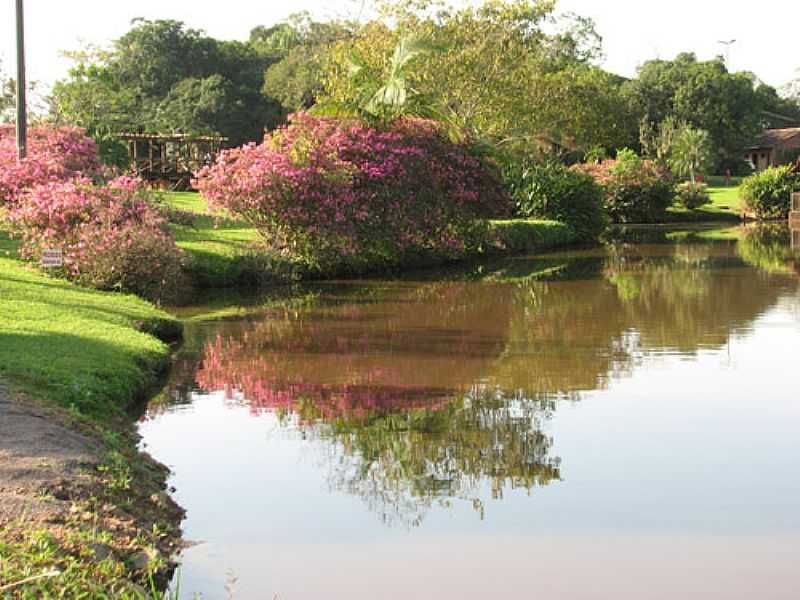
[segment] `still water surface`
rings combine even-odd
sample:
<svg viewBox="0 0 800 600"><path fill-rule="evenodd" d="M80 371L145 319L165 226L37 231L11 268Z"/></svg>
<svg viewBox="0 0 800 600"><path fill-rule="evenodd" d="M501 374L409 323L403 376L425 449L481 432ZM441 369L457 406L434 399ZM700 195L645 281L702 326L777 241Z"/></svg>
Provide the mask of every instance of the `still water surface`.
<svg viewBox="0 0 800 600"><path fill-rule="evenodd" d="M227 598L226 585L237 599L420 599L555 598L559 599L800 598L800 281L783 235L734 242L660 233L654 243L620 243L604 249L514 259L463 271L385 281L338 282L308 287L293 301L241 308L235 317L193 323L166 392L152 403L140 426L147 450L174 470L175 499L187 509L186 538L200 543L185 552L180 578L183 597Z"/></svg>

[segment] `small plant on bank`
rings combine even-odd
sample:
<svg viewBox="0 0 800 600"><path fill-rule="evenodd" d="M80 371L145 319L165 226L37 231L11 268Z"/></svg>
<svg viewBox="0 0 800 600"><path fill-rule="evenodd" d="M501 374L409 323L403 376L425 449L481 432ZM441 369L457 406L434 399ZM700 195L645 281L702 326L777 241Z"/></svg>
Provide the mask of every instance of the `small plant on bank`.
<svg viewBox="0 0 800 600"><path fill-rule="evenodd" d="M649 160L641 159L633 150L625 149L619 151L616 159L596 164L584 164L573 167L577 172L591 175L603 190L603 201L607 212L614 223L650 223L659 221L667 208L671 205L674 197L674 184L668 173Z"/></svg>
<svg viewBox="0 0 800 600"><path fill-rule="evenodd" d="M253 225L271 249L311 270L323 272L368 270L394 265L418 256L460 256L468 247L481 242L481 220L510 213L510 201L496 175L466 146L450 142L433 122L417 119L401 119L386 129L373 128L356 119L319 118L302 113L293 116L289 125L275 132L262 143L223 152L216 164L201 170L195 182L213 210L222 208Z"/></svg>
<svg viewBox="0 0 800 600"><path fill-rule="evenodd" d="M530 164L514 170L507 177L518 214L523 217L547 219L563 222L572 227L581 239L585 241L596 240L606 227L608 220L603 208L603 191L591 176L572 170L559 163L549 162L541 164Z"/></svg>
<svg viewBox="0 0 800 600"><path fill-rule="evenodd" d="M711 197L707 185L699 182L687 181L678 185L676 189L676 199L679 204L685 208L692 210L711 203Z"/></svg>
<svg viewBox="0 0 800 600"><path fill-rule="evenodd" d="M21 255L28 259L38 261L44 249L61 248L65 267L62 273L69 279L87 287L132 292L152 300L167 301L176 298L182 279L183 253L176 245L162 214L138 180L124 177L113 180L106 186L98 186L85 179L78 179L65 183L53 183L37 187L20 197L8 215L15 231L23 240Z"/></svg>
<svg viewBox="0 0 800 600"><path fill-rule="evenodd" d="M791 194L800 188L800 179L788 165L782 167L772 167L744 179L740 188L740 195L747 211L759 220L772 219L787 219L791 208Z"/></svg>

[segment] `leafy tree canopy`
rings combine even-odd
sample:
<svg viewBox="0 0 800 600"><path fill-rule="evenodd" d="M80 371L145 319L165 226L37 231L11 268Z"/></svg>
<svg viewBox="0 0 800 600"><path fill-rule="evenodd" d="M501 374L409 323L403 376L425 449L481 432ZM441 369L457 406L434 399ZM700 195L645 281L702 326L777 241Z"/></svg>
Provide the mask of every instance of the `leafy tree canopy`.
<svg viewBox="0 0 800 600"><path fill-rule="evenodd" d="M324 58L336 42L352 37L356 30L356 24L343 21L318 22L311 19L308 13L299 13L290 17L286 22L270 28L257 27L251 33L251 42L260 50L275 58L276 62L267 68L263 90L264 95L274 98L280 102L287 113L308 108L314 105L323 91L322 72Z"/></svg>
<svg viewBox="0 0 800 600"><path fill-rule="evenodd" d="M431 115L449 124L460 136L489 143L494 149L541 144L577 149L606 144L613 147L627 143L635 131L631 131L625 103L620 101L618 80L593 65L600 57L600 40L590 20L572 16L554 17L554 2L525 0L495 0L459 9L425 0L401 1L381 4L382 18L364 25L356 35L335 44L326 58L323 81L326 104L350 107L364 105L364 97L372 97L380 89L404 89L409 112ZM411 38L435 50L409 56L398 79L398 50Z"/></svg>
<svg viewBox="0 0 800 600"><path fill-rule="evenodd" d="M75 64L68 78L55 84L53 96L54 111L59 118L84 127L99 141L110 140L113 134L125 131L144 132L178 132L190 134L214 134L229 137L234 144L261 139L264 129L274 127L282 117L281 107L275 100L261 95L265 69L275 60L250 42L218 41L177 21L136 19L131 30L116 41L109 51L88 50L71 54Z"/></svg>
<svg viewBox="0 0 800 600"><path fill-rule="evenodd" d="M623 86L624 92L635 112L641 115L646 125L655 126L671 118L708 132L719 161L737 158L742 150L764 126L780 125L768 113L784 114L790 117L797 115L797 106L779 97L774 88L758 83L752 74L743 72L730 73L721 58L700 62L693 53L682 53L673 60L653 60L646 62L639 68L638 76Z"/></svg>

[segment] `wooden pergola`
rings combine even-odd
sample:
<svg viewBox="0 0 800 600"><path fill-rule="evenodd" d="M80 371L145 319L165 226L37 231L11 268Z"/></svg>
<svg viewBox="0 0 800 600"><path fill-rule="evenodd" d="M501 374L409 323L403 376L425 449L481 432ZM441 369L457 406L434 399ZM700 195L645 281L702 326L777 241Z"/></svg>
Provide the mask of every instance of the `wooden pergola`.
<svg viewBox="0 0 800 600"><path fill-rule="evenodd" d="M130 170L132 174L150 182L169 186L175 189L190 189L193 174L202 167L215 161L220 151L229 142L228 137L194 136L179 134L146 134L124 133L116 137L126 143L128 150Z"/></svg>

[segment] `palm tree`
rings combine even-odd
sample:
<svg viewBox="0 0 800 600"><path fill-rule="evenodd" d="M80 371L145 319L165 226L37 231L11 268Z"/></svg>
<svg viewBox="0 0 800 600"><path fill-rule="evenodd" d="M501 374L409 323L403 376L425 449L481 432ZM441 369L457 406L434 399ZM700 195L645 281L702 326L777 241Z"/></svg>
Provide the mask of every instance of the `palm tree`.
<svg viewBox="0 0 800 600"><path fill-rule="evenodd" d="M688 176L691 182L696 182L696 173L701 173L709 169L713 161L713 149L710 135L706 130L696 129L687 125L679 131L675 137L669 156L668 162L671 169L680 176Z"/></svg>
<svg viewBox="0 0 800 600"><path fill-rule="evenodd" d="M376 71L358 54L354 53L349 57L350 77L358 92L355 101L345 106L319 106L316 112L339 114L353 113L370 120L378 120L386 124L406 115L428 116L432 105L411 83L411 67L414 59L422 55L437 50L435 46L425 39L412 35L406 35L399 40L388 62L388 69L385 73Z"/></svg>

